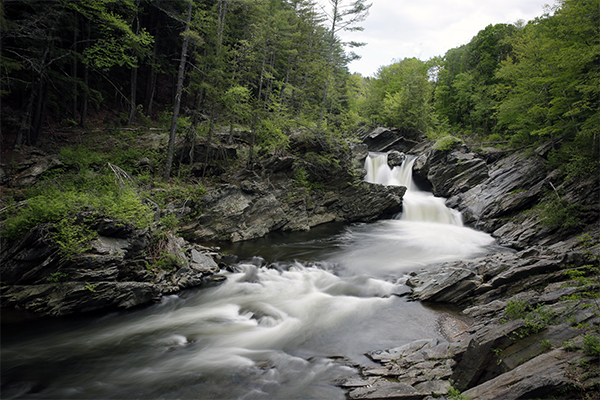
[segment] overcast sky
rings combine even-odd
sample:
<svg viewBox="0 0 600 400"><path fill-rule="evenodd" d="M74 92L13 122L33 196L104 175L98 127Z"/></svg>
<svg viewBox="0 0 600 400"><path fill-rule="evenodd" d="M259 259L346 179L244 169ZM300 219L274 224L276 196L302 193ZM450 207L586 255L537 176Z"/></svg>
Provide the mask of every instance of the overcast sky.
<svg viewBox="0 0 600 400"><path fill-rule="evenodd" d="M445 54L447 50L466 44L481 30L490 24L505 23L513 23L521 19L527 22L545 13L544 4L554 5L554 0L366 0L372 4L368 18L360 25L364 28L364 32L340 33L341 38L345 41L367 42L366 46L355 49L356 53L362 56L361 60L354 61L349 65L350 71L360 73L364 76L373 76L379 67L391 64L392 60L415 57L425 61L432 57ZM349 3L354 0L345 0Z"/></svg>

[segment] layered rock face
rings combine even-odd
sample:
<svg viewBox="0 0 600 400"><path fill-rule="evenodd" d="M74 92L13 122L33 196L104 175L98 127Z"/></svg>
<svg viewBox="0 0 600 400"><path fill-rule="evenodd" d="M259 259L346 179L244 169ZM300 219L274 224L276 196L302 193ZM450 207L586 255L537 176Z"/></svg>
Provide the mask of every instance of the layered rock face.
<svg viewBox="0 0 600 400"><path fill-rule="evenodd" d="M170 263L161 268L156 267L151 253L156 250L150 230L138 230L129 225L122 225L118 221L103 219L90 226L98 232L88 251L74 257L65 257L52 239L51 227L43 225L33 229L12 246L3 250L0 256L0 272L2 276L0 303L3 307L12 307L44 315L56 316L110 309L126 309L149 303L158 299L164 294L173 293L185 288L201 285L220 269L217 263L221 255L211 249L189 243L179 237L169 234L162 238L160 246L164 256L168 254Z"/></svg>
<svg viewBox="0 0 600 400"><path fill-rule="evenodd" d="M253 166L253 170L227 177L228 183L220 186L206 195L196 207L200 215L181 229L185 237L195 242L220 241L242 241L261 237L272 231L306 231L315 226L330 222L370 222L378 219L389 218L402 210L402 200L406 187L388 187L364 182L364 160L368 154L367 145L356 145L345 150L337 149L336 159L331 158L331 145L314 140L294 139L290 149L296 156L274 156Z"/></svg>
<svg viewBox="0 0 600 400"><path fill-rule="evenodd" d="M309 193L302 188L295 187L289 182L271 185L254 181L243 181L239 186L230 184L222 186L205 197L200 205L204 211L200 217L182 228L182 233L189 239L197 242L222 240L235 242L261 237L270 232L279 230L286 231L304 231L327 222L340 221L352 222L357 221L368 222L383 218L388 218L401 211L402 199L406 189L402 187L386 187L379 185L364 183Z"/></svg>

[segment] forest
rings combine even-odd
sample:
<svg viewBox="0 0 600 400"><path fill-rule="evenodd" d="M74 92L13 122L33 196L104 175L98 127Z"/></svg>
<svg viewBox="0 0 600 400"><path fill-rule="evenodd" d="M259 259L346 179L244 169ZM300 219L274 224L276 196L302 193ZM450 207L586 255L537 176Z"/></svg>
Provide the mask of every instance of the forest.
<svg viewBox="0 0 600 400"><path fill-rule="evenodd" d="M370 9L365 0L329 0L323 8L312 0L106 0L62 1L11 0L0 3L1 51L1 121L3 149L19 149L55 143L64 166L61 185L37 187L30 192L7 190L2 203L9 205L30 197L26 216L10 218L4 234L10 237L37 223L56 220L72 211L72 204L82 204L81 194L95 191L94 202L104 197L97 192L106 185L107 176L97 175L98 166L110 162L146 184L159 185L175 175L179 184L209 185L206 166L200 174L191 171L192 158L174 160L175 148L216 141L214 132L229 132L228 143L240 146L240 163L250 168L254 159L284 154L289 150L290 138L297 131L330 144L331 155L316 155L314 159L339 167L334 150L343 141L357 141L357 133L381 125L422 133L442 146L462 142L475 146L487 145L509 148L532 148L549 142L548 169L561 168L565 181L598 174L600 110L600 11L598 0L561 0L534 21L486 26L468 43L429 60L406 58L381 67L372 78L350 73L348 66L363 43L346 43L340 39L342 31L359 30ZM130 144L129 136L151 129L169 134L168 147L148 150ZM110 148L61 146L56 135L77 142L100 132L109 136L100 140ZM319 186L299 167L295 179L308 188ZM141 157L148 157L155 167L151 172L137 168ZM113 188L104 207L115 208ZM63 211L50 213L49 201ZM85 183L82 177L90 168L94 172ZM35 199L42 199L36 212ZM56 181L56 173L45 178Z"/></svg>
<svg viewBox="0 0 600 400"><path fill-rule="evenodd" d="M339 37L343 30L361 30L360 22L367 18L370 5L363 0L329 0L327 9L310 0L138 0L58 1L10 0L1 4L2 50L2 140L15 145L35 145L43 140L49 125L85 128L95 123L110 121L114 127L159 124L169 127L172 136L192 131L201 136L213 124L248 127L254 134L254 144L271 152L285 149L289 131L301 127L319 134L350 137L360 125L384 125L421 131L434 138L452 135L460 139L523 145L549 140L557 145L551 161L564 165L574 175L594 172L598 154L600 63L600 18L598 0L561 0L543 16L531 21L487 26L468 43L429 60L401 59L388 66L381 66L373 78L349 73L348 63L358 56L351 50L365 43L343 43ZM106 110L119 110L115 116L106 115Z"/></svg>

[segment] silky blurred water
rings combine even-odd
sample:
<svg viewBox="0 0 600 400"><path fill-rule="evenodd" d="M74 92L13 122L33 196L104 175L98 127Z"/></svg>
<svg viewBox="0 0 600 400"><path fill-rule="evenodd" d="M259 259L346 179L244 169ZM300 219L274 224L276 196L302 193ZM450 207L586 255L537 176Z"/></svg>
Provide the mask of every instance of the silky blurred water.
<svg viewBox="0 0 600 400"><path fill-rule="evenodd" d="M335 383L356 373L342 358L352 362L371 363L364 354L368 351L395 347L417 339L439 337L435 326L438 312L395 295L408 291L404 284L407 272L440 262L467 259L493 251L494 240L488 235L462 226L460 219L446 218L448 214L444 217L417 219L402 217L370 224L330 225L299 234L275 234L259 240L225 246L233 266L223 273L228 279L218 286L194 289L163 298L160 303L138 310L91 317L16 322L3 319L1 359L2 373L2 398L73 399L345 399L344 392ZM430 211L419 211L418 197L414 204L404 209L431 215ZM411 189L416 196L434 197ZM379 173L386 177L391 170Z"/></svg>

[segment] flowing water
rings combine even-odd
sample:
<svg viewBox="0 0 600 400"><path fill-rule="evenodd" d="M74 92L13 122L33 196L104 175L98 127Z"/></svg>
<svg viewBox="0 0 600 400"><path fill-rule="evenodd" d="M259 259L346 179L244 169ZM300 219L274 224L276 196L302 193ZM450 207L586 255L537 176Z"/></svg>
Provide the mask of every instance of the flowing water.
<svg viewBox="0 0 600 400"><path fill-rule="evenodd" d="M407 160L403 166L389 169L385 154L372 154L366 159L367 181L408 187L402 214L396 219L367 224L329 225L298 234L274 234L262 239L228 246L227 251L236 255L231 271L222 271L228 280L218 286L188 290L177 295L167 296L158 304L139 310L92 317L12 323L3 315L2 346L2 398L71 399L185 399L344 399L344 392L334 385L339 379L356 374L353 369L338 361L341 357L365 364L371 362L363 355L368 351L398 346L417 339L439 337L435 323L440 312L395 295L407 292L404 273L439 262L471 258L492 251L493 239L488 235L463 227L459 214L445 207L443 201L414 187L411 177L412 160Z"/></svg>

